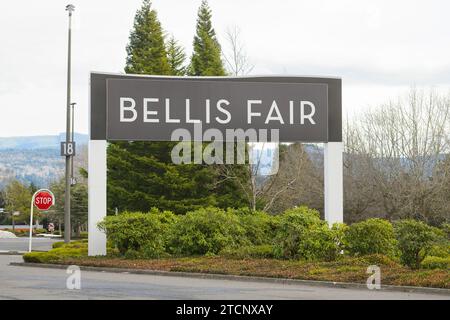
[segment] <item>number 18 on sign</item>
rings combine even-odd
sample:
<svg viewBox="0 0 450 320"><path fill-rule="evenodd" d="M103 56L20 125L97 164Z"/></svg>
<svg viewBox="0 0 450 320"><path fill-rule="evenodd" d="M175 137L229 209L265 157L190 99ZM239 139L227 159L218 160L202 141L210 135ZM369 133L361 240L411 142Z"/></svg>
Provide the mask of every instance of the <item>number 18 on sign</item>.
<svg viewBox="0 0 450 320"><path fill-rule="evenodd" d="M72 142L61 142L61 156L75 156L75 143L74 141Z"/></svg>

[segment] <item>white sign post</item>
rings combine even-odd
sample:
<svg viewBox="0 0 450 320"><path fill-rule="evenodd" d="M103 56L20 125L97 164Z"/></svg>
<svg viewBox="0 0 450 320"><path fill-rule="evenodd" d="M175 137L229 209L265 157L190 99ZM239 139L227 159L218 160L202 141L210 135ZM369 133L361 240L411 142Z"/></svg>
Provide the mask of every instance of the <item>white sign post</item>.
<svg viewBox="0 0 450 320"><path fill-rule="evenodd" d="M53 194L50 190L46 189L41 189L36 191L33 195L31 200L30 215L30 220L29 241L29 245L28 252L32 252L32 236L33 220L33 216L34 206L38 207L41 210L47 210L52 206L55 204L55 198Z"/></svg>
<svg viewBox="0 0 450 320"><path fill-rule="evenodd" d="M324 144L324 209L325 219L331 227L335 223L343 223L343 142L329 142Z"/></svg>
<svg viewBox="0 0 450 320"><path fill-rule="evenodd" d="M106 217L107 207L107 140L89 140L88 161L88 186L88 231L88 251L90 256L102 255L106 255L106 234L98 229L97 224L103 220Z"/></svg>

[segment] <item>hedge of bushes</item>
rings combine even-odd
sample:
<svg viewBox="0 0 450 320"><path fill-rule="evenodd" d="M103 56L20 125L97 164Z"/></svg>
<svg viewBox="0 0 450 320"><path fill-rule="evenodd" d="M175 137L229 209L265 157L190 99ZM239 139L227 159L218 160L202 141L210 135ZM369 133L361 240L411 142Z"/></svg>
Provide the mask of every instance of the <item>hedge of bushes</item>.
<svg viewBox="0 0 450 320"><path fill-rule="evenodd" d="M309 260L321 260L330 261L336 259L343 248L346 225L335 224L331 229L326 222L320 219L319 213L315 210L309 209L305 207L301 207L288 210L278 217L278 225L275 233L274 242L274 252L276 257L281 258L285 258Z"/></svg>
<svg viewBox="0 0 450 320"><path fill-rule="evenodd" d="M51 251L45 252L34 252L26 253L22 256L25 262L40 263L52 263L57 262L65 258L72 258L86 256L88 251L87 240L77 241L66 244L63 242L57 242L53 243Z"/></svg>
<svg viewBox="0 0 450 320"><path fill-rule="evenodd" d="M178 216L168 211L161 212L153 208L149 213L129 212L114 216L109 216L98 226L107 233L108 239L118 250L121 255L128 258L156 258L168 256L219 255L240 258L262 258L295 259L310 261L333 261L345 255L353 256L384 255L413 268L442 268L448 266L450 254L449 226L444 224L441 228L435 228L414 220L403 220L392 223L381 219L370 219L350 225L335 224L331 227L321 219L317 211L306 207L300 207L288 210L280 215L272 216L262 212L253 212L247 209L232 209L224 210L212 207L207 207Z"/></svg>
<svg viewBox="0 0 450 320"><path fill-rule="evenodd" d="M87 238L82 240L74 241L66 244L64 241L56 242L52 243L52 249L46 252L31 252L23 254L23 258L25 262L37 263L54 263L63 262L64 259L69 258L78 258L87 257L88 253L88 242ZM114 253L117 251L111 244L108 240L107 247L108 253Z"/></svg>
<svg viewBox="0 0 450 320"><path fill-rule="evenodd" d="M392 256L396 253L397 242L394 231L394 227L389 221L375 218L352 224L348 229L346 236L347 243L346 248L349 254L356 256L358 255L381 254Z"/></svg>

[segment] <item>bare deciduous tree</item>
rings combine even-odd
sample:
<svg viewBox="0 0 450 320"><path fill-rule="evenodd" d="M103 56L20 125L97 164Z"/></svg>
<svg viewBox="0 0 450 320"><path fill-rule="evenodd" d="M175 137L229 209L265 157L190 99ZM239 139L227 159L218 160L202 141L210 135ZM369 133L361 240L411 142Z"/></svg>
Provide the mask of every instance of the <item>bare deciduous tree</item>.
<svg viewBox="0 0 450 320"><path fill-rule="evenodd" d="M265 193L266 210L272 213L280 213L287 209L301 205L305 205L323 211L323 159L320 149L317 145L303 145L300 143L295 143L284 147L280 153L280 165L278 173L272 177L268 182L268 186Z"/></svg>
<svg viewBox="0 0 450 320"><path fill-rule="evenodd" d="M375 110L370 110L364 113L346 128L345 186L346 208L352 208L353 214L361 214L371 207L372 212L378 210L384 212L385 217L392 219L409 217L422 219L432 223L438 223L438 220L448 219L449 202L441 197L441 192L448 178L447 166L441 164L449 157L450 113L450 98L438 95L433 91L426 92L422 90L411 89L408 96L382 106Z"/></svg>
<svg viewBox="0 0 450 320"><path fill-rule="evenodd" d="M279 168L277 172L271 175L263 174L261 169L262 163L261 161L263 152L251 152L254 156L253 162L246 163L244 172L239 169L236 170L237 166L225 165L220 166L221 176L235 180L248 200L249 207L254 210L259 209L274 214L280 213L287 209L301 205L306 205L319 210L323 212L323 155L319 146L315 145L307 145L305 146L300 143L290 144L279 144L279 152L273 151L273 161L279 161ZM256 148L262 151L264 150L264 144L259 144ZM304 149L308 147L308 152Z"/></svg>
<svg viewBox="0 0 450 320"><path fill-rule="evenodd" d="M225 61L226 67L229 73L235 76L242 75L247 75L253 70L254 66L250 63L249 58L246 52L244 43L241 39L241 31L239 27L235 26L229 27L226 31L226 41L228 49L226 52L223 52L223 56Z"/></svg>
<svg viewBox="0 0 450 320"><path fill-rule="evenodd" d="M262 173L268 159L264 157L264 152L270 150L272 157L271 165L274 165L275 161L278 162L278 148L265 148L266 144L264 143L247 143L245 149L246 155L243 156L246 160L244 165L219 165L220 175L226 179L231 179L235 181L245 196L251 209L254 210L260 209L267 210L264 198L269 190L271 189L271 184L269 183L270 177L266 172Z"/></svg>
<svg viewBox="0 0 450 320"><path fill-rule="evenodd" d="M370 217L380 217L389 219L410 218L420 219L432 224L437 225L450 220L450 96L440 95L433 91L411 89L408 95L374 109L363 112L345 125L344 136L345 151L344 156L344 220L349 223ZM250 207L262 209L272 213L279 213L294 206L305 205L323 211L323 153L321 148L316 145L289 144L280 146L280 164L278 174L263 179L258 173L258 162L253 166L247 166L246 179L240 179L242 189L248 199ZM232 179L238 179L239 175L228 172L225 176Z"/></svg>

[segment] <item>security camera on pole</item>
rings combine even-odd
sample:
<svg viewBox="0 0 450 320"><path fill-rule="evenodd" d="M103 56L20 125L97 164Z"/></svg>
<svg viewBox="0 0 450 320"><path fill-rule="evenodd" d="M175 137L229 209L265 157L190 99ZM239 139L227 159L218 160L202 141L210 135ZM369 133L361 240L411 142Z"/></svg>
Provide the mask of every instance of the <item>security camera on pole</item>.
<svg viewBox="0 0 450 320"><path fill-rule="evenodd" d="M71 61L71 21L72 13L75 9L74 5L70 4L66 6L66 12L67 10L69 15L68 38L68 59L67 82L67 104L66 135L66 141L61 143L61 155L66 156L65 167L65 203L64 226L64 240L66 243L70 242L71 234L70 207L70 192L72 179L71 166L71 160L75 153L75 144L72 138L71 131Z"/></svg>

